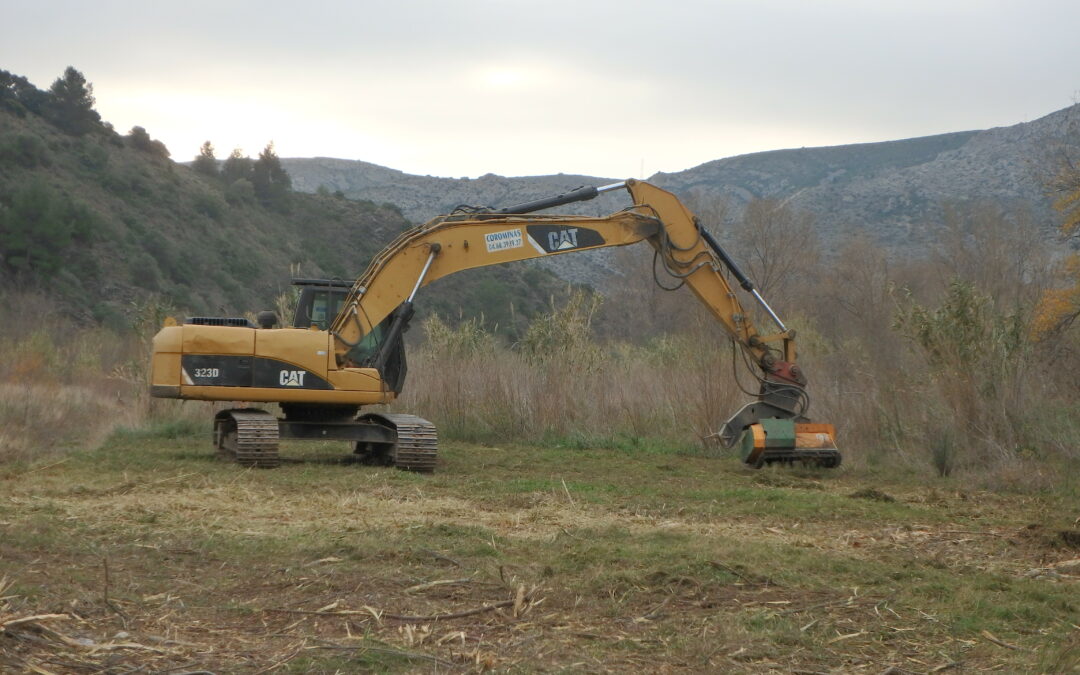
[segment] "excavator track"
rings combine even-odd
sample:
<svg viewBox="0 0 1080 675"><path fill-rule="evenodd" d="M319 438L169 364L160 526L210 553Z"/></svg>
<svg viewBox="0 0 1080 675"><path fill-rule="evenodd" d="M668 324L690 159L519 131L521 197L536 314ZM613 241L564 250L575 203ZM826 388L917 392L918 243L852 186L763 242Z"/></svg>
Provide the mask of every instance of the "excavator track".
<svg viewBox="0 0 1080 675"><path fill-rule="evenodd" d="M814 466L824 468L835 468L841 465L842 458L840 452L836 448L817 449L799 448L788 451L778 450L768 450L753 468L761 468L761 466L776 463L787 465L792 465L799 463L805 466Z"/></svg>
<svg viewBox="0 0 1080 675"><path fill-rule="evenodd" d="M381 413L362 416L361 420L368 420L393 427L397 435L397 440L394 446L387 451L386 460L398 469L422 473L432 473L435 469L438 446L436 427L430 422L412 414L393 414Z"/></svg>
<svg viewBox="0 0 1080 675"><path fill-rule="evenodd" d="M280 465L278 450L279 431L277 418L263 410L232 410L220 413L215 422L215 442L219 455L233 460L242 465L263 468L274 468Z"/></svg>

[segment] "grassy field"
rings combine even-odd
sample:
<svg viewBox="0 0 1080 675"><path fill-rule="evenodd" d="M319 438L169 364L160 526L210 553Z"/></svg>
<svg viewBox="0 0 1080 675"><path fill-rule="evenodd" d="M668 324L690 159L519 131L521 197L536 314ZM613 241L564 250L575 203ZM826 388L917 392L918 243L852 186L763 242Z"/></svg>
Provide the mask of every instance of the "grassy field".
<svg viewBox="0 0 1080 675"><path fill-rule="evenodd" d="M498 447L444 443L439 471L431 476L332 463L338 447L285 446L286 455L307 460L270 471L246 470L213 458L205 437L180 426L117 434L97 450L0 469L0 670L43 673L316 672L698 672L919 673L947 671L1074 672L1080 667L1080 579L1064 561L1078 557L1077 494L1005 495L971 491L956 483L918 484L900 477L844 471L746 470L730 458L671 453L663 448Z"/></svg>
<svg viewBox="0 0 1080 675"><path fill-rule="evenodd" d="M871 471L747 470L732 459L631 444L620 450L443 443L439 471L431 476L330 462L337 448L285 445L285 455L307 460L272 470L248 470L213 459L206 437L179 426L116 434L97 450L0 467L0 671L63 673L468 672L655 672L922 673L947 671L1076 672L1080 665L1080 575L1067 561L1080 556L1080 495L1074 487L1033 494L982 493L945 479L932 484Z"/></svg>

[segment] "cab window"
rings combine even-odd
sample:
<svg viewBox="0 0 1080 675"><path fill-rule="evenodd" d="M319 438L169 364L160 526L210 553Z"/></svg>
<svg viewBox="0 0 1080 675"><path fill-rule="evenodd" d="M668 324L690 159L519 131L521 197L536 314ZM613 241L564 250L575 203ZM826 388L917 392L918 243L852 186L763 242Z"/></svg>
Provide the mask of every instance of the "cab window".
<svg viewBox="0 0 1080 675"><path fill-rule="evenodd" d="M309 307L305 308L307 316L303 316L301 311L300 321L297 322L298 327L307 327L314 326L321 330L326 330L336 317L345 301L345 294L339 291L323 290L310 291L311 302Z"/></svg>

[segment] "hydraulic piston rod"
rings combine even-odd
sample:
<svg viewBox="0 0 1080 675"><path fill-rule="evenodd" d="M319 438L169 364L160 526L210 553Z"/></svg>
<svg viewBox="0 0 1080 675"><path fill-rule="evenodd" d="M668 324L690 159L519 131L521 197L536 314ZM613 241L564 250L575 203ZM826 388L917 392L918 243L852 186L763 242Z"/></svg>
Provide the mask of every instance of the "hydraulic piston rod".
<svg viewBox="0 0 1080 675"><path fill-rule="evenodd" d="M397 348L397 344L401 339L406 327L414 314L413 299L425 279L433 261L441 249L441 245L433 242L430 246L430 253L414 286L408 298L395 310L392 321L379 351L370 365L382 372L391 356Z"/></svg>
<svg viewBox="0 0 1080 675"><path fill-rule="evenodd" d="M603 192L625 187L626 182L620 182L599 187L589 186L578 188L556 196L532 201L496 210L494 214L523 214L579 201L591 200Z"/></svg>
<svg viewBox="0 0 1080 675"><path fill-rule="evenodd" d="M429 256L410 294L406 301L411 303L426 276L433 261L441 249L441 245L437 243L432 244Z"/></svg>
<svg viewBox="0 0 1080 675"><path fill-rule="evenodd" d="M765 310L777 325L782 332L786 332L787 328L775 312L755 287L753 283L741 270L730 256L707 230L699 225L699 229L703 238L709 246L736 278L743 289L752 294L755 299Z"/></svg>

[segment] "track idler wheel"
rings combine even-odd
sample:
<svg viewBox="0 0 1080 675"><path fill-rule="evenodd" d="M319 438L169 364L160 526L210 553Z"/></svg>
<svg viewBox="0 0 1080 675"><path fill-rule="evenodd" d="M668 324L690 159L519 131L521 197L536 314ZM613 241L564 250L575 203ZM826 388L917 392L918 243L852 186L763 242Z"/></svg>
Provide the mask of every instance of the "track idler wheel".
<svg viewBox="0 0 1080 675"><path fill-rule="evenodd" d="M435 470L438 446L436 429L432 423L415 415L390 413L375 413L361 416L360 421L374 423L394 429L397 441L391 446L369 443L356 443L355 451L360 457L362 463L375 465L392 466L402 470L429 474Z"/></svg>
<svg viewBox="0 0 1080 675"><path fill-rule="evenodd" d="M279 437L278 420L273 415L258 409L223 410L216 415L214 423L214 444L218 457L236 462L242 465L264 468L273 468L279 466L278 443Z"/></svg>

